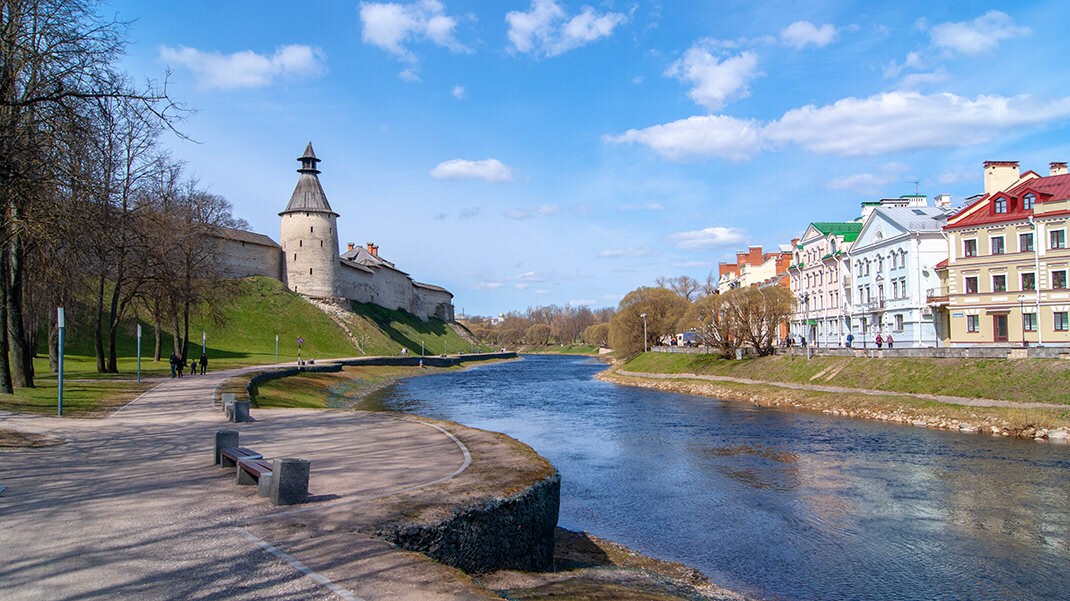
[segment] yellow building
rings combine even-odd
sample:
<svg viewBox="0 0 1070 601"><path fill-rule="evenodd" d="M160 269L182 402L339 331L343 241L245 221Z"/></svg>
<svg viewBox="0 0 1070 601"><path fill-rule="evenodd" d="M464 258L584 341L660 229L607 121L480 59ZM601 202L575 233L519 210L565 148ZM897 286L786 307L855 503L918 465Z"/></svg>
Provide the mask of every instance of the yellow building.
<svg viewBox="0 0 1070 601"><path fill-rule="evenodd" d="M1036 344L1070 346L1070 290L1067 285L1070 254L1067 243L1070 220L1070 177L1065 163L1051 163L1049 176L1041 176L1032 171L1020 174L1017 162L985 162L985 192L948 220L945 230L949 252L946 270L946 288L929 291L929 303L940 313L952 346L1002 345L1009 346Z"/></svg>

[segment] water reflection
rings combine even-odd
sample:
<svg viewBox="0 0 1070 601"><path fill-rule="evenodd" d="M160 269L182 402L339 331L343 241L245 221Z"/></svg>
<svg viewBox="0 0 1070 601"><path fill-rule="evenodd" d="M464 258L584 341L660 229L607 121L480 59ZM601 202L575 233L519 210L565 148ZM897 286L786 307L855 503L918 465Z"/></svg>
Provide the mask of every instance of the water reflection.
<svg viewBox="0 0 1070 601"><path fill-rule="evenodd" d="M774 599L974 600L1070 598L1070 448L835 418L607 384L590 378L603 366L567 357L529 357L524 361L414 379L377 395L367 404L384 409L409 411L503 432L522 440L552 461L563 474L561 525L617 540L645 553L693 565L724 586Z"/></svg>

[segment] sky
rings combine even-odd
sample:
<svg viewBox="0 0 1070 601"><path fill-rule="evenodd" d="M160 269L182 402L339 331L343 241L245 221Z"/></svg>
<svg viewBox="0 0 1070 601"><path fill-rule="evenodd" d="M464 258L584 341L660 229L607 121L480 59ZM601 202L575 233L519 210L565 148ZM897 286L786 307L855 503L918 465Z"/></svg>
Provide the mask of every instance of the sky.
<svg viewBox="0 0 1070 601"><path fill-rule="evenodd" d="M178 126L188 139L170 136L162 142L204 187L227 198L252 230L279 239L279 216L297 183L297 160L310 140L321 162L321 183L339 219L340 244L375 242L383 256L417 280L449 288L459 314L490 315L542 305L614 306L632 289L683 274L701 280L748 245L773 250L799 236L811 221L849 221L858 217L861 203L904 194L951 194L953 204L982 191L984 160L1013 160L1045 176L1051 161L1070 161L1070 38L1064 34L1070 8L1061 1L1007 3L870 1L575 2L570 0L346 2L200 1L166 3L120 0L104 6L102 14L130 21L130 44L120 65L137 79L167 80L169 95L196 111Z"/></svg>

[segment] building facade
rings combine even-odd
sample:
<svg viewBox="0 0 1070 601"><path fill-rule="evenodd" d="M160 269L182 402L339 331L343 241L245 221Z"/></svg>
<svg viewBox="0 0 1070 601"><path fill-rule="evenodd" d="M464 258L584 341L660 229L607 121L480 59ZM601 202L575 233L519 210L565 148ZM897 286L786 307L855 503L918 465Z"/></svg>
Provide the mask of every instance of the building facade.
<svg viewBox="0 0 1070 601"><path fill-rule="evenodd" d="M1070 257L1067 242L1070 226L1070 177L1065 163L1051 163L1047 177L1031 171L1019 175L1018 162L989 161L985 163L985 189L983 194L949 219L944 229L948 239L947 288L930 293L930 304L947 312L951 344L955 346L997 345L1070 345L1070 290L1067 286Z"/></svg>
<svg viewBox="0 0 1070 601"><path fill-rule="evenodd" d="M771 284L788 285L787 268L792 262L793 255L790 246L782 245L777 252L764 253L761 246L751 247L746 251L736 251L736 263L720 263L718 268L719 276L717 291L721 295L729 290L754 285L762 286Z"/></svg>
<svg viewBox="0 0 1070 601"><path fill-rule="evenodd" d="M791 289L797 301L796 309L791 318L791 331L794 338L803 337L811 345L826 347L843 345L848 328L848 313L844 310L845 294L843 278L846 253L861 231L862 222L812 222L796 244L793 261L788 269Z"/></svg>
<svg viewBox="0 0 1070 601"><path fill-rule="evenodd" d="M947 257L947 244L942 229L951 213L950 200L946 195L938 197L937 207L927 206L927 198L918 195L896 199L886 199L870 209L858 237L849 249L844 276L848 331L854 335L856 347L872 346L878 333L886 340L891 334L897 347L924 347L939 346L938 322L928 300L928 290L939 286L939 276L935 267Z"/></svg>

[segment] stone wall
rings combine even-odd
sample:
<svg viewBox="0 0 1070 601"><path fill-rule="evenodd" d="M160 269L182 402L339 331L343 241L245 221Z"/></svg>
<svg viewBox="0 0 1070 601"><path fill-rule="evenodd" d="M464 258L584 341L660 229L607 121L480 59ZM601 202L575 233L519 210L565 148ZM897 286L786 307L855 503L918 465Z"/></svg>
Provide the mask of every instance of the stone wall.
<svg viewBox="0 0 1070 601"><path fill-rule="evenodd" d="M380 536L401 548L422 553L440 562L473 574L478 574L503 569L530 571L548 570L553 568L554 535L558 519L560 500L560 475L556 473L519 494L503 499L492 499L459 510L448 520L432 525L397 525L379 532Z"/></svg>
<svg viewBox="0 0 1070 601"><path fill-rule="evenodd" d="M217 242L216 261L222 275L228 278L235 278L251 276L264 276L283 281L283 259L281 249L277 246L272 246L227 238L216 238Z"/></svg>
<svg viewBox="0 0 1070 601"><path fill-rule="evenodd" d="M888 358L969 358L992 359L1070 359L1070 347L1060 346L1032 346L1027 348L1008 346L1001 347L991 346L923 348L886 348L879 350L867 343L867 348L833 348L809 347L810 356L830 356ZM717 349L705 347L673 347L651 347L652 352L696 354L717 354ZM776 348L776 354L791 354L805 356L808 350L795 345L790 349ZM744 355L754 354L750 349L744 349Z"/></svg>

